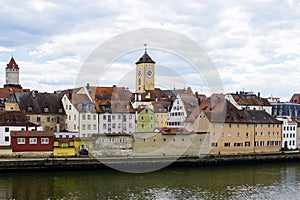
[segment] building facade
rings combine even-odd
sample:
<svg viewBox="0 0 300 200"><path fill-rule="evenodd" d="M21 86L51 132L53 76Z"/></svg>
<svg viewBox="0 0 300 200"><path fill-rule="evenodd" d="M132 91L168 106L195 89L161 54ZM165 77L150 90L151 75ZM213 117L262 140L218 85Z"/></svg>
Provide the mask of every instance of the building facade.
<svg viewBox="0 0 300 200"><path fill-rule="evenodd" d="M297 122L293 121L289 116L280 116L282 117L277 117L276 119L283 122L282 127L282 148L285 149L296 149L297 147Z"/></svg>
<svg viewBox="0 0 300 200"><path fill-rule="evenodd" d="M7 63L6 72L6 84L3 86L6 88L22 88L19 82L19 70L20 70L17 63L16 62L13 57L12 57L8 64Z"/></svg>
<svg viewBox="0 0 300 200"><path fill-rule="evenodd" d="M156 115L152 110L147 107L141 107L141 106L137 109L136 126L136 132L153 132L156 127L157 122Z"/></svg>
<svg viewBox="0 0 300 200"><path fill-rule="evenodd" d="M196 127L195 131L202 133L209 133L210 154L235 154L250 153L273 152L281 150L281 137L282 123L274 118L266 112L261 110L239 110L232 104L229 101L223 100L212 109L203 109L195 120Z"/></svg>
<svg viewBox="0 0 300 200"><path fill-rule="evenodd" d="M167 127L174 128L182 128L184 127L184 123L183 123L192 112L194 108L198 107L198 99L192 94L178 94L176 100L175 100L171 109L168 115L167 126Z"/></svg>

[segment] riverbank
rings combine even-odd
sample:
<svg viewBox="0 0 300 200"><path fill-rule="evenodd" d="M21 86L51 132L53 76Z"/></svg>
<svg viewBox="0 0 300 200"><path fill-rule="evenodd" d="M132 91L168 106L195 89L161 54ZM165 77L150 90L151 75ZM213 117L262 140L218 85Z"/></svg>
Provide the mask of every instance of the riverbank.
<svg viewBox="0 0 300 200"><path fill-rule="evenodd" d="M140 172L153 171L153 169L159 169L165 167L183 167L188 168L192 167L215 166L224 165L251 164L273 162L300 162L300 155L299 150L295 152L283 152L263 154L224 155L209 155L201 157L178 157L180 158L172 157L126 157L94 158L82 157L84 158L12 158L0 159L0 172L31 171L54 171L77 170L109 169L113 168L124 171L135 172Z"/></svg>

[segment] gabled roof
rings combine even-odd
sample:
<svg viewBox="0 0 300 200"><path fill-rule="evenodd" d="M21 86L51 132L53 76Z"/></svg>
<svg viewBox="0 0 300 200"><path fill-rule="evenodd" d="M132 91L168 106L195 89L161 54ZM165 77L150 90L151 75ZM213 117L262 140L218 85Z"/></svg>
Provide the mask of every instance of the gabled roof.
<svg viewBox="0 0 300 200"><path fill-rule="evenodd" d="M208 119L212 122L216 122L237 123L254 123L267 124L271 123L280 124L282 123L276 119L266 112L261 110L248 110L244 109L240 110L238 109L232 104L227 100L223 101L222 101L213 108L208 111L209 110L203 110L203 111Z"/></svg>
<svg viewBox="0 0 300 200"><path fill-rule="evenodd" d="M146 51L143 56L136 62L136 64L145 63L155 63L155 61L153 61L149 55L148 55Z"/></svg>
<svg viewBox="0 0 300 200"><path fill-rule="evenodd" d="M61 100L60 95L59 95L55 93L39 93L35 91L31 91L33 92L18 92L14 93L13 97L10 101L13 101L13 98L17 102L20 108L20 110L22 110L26 112L26 114L65 114Z"/></svg>
<svg viewBox="0 0 300 200"><path fill-rule="evenodd" d="M7 68L10 68L19 69L19 68L13 57L12 57L8 64L7 63Z"/></svg>
<svg viewBox="0 0 300 200"><path fill-rule="evenodd" d="M183 104L185 110L187 114L188 117L192 112L198 105L198 99L192 94L179 94L179 98L180 97Z"/></svg>
<svg viewBox="0 0 300 200"><path fill-rule="evenodd" d="M90 112L95 113L96 111L94 103L89 99L88 95L84 94L80 94L72 93L73 94L68 96L70 97L68 97L73 105L77 110L79 112Z"/></svg>
<svg viewBox="0 0 300 200"><path fill-rule="evenodd" d="M296 94L293 94L292 99L291 97L290 102L300 104L300 94L298 93L294 93Z"/></svg>
<svg viewBox="0 0 300 200"><path fill-rule="evenodd" d="M271 106L268 100L264 98L259 97L254 94L250 94L243 92L239 92L241 93L233 93L231 94L234 99L235 100L237 104L244 106Z"/></svg>
<svg viewBox="0 0 300 200"><path fill-rule="evenodd" d="M109 113L135 113L130 100L132 95L131 92L122 87L112 86L114 87L91 87L88 89L91 96L94 101L94 102L97 112L104 113L105 113L107 108Z"/></svg>
<svg viewBox="0 0 300 200"><path fill-rule="evenodd" d="M38 125L35 124L27 121L27 119L25 113L22 111L5 111L0 113L0 126L28 126L33 127Z"/></svg>

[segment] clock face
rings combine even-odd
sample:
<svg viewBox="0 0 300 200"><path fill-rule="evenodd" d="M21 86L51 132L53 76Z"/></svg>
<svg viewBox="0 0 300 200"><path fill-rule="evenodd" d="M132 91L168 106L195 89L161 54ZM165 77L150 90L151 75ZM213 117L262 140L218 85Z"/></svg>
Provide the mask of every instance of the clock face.
<svg viewBox="0 0 300 200"><path fill-rule="evenodd" d="M146 73L148 77L152 77L153 73L151 69L147 69Z"/></svg>
<svg viewBox="0 0 300 200"><path fill-rule="evenodd" d="M141 70L138 70L138 76L139 78L143 75L142 74Z"/></svg>

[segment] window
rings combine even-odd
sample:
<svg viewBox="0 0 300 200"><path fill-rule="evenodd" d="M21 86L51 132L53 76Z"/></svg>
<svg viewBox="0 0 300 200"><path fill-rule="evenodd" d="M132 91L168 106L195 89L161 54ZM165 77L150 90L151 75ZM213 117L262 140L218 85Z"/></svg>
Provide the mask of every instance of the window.
<svg viewBox="0 0 300 200"><path fill-rule="evenodd" d="M62 108L59 108L58 111L60 113L64 112L63 111Z"/></svg>
<svg viewBox="0 0 300 200"><path fill-rule="evenodd" d="M129 123L129 128L132 128L132 123Z"/></svg>
<svg viewBox="0 0 300 200"><path fill-rule="evenodd" d="M229 124L229 128L231 128L231 124Z"/></svg>
<svg viewBox="0 0 300 200"><path fill-rule="evenodd" d="M84 124L82 124L82 130L85 130L86 129L86 125Z"/></svg>
<svg viewBox="0 0 300 200"><path fill-rule="evenodd" d="M144 117L142 115L141 120L144 120Z"/></svg>
<svg viewBox="0 0 300 200"><path fill-rule="evenodd" d="M90 120L91 120L91 115L87 115L87 119Z"/></svg>
<svg viewBox="0 0 300 200"><path fill-rule="evenodd" d="M9 142L9 136L5 136L5 142Z"/></svg>
<svg viewBox="0 0 300 200"><path fill-rule="evenodd" d="M9 127L5 127L5 132L9 132Z"/></svg>
<svg viewBox="0 0 300 200"><path fill-rule="evenodd" d="M132 115L129 115L129 119L132 119Z"/></svg>
<svg viewBox="0 0 300 200"><path fill-rule="evenodd" d="M114 141L114 138L111 138L109 139L110 143L114 143L115 139Z"/></svg>
<svg viewBox="0 0 300 200"><path fill-rule="evenodd" d="M221 135L222 135L223 138L224 136L224 132L223 131Z"/></svg>
<svg viewBox="0 0 300 200"><path fill-rule="evenodd" d="M69 105L69 110L71 110L71 105Z"/></svg>
<svg viewBox="0 0 300 200"><path fill-rule="evenodd" d="M49 108L47 107L45 107L44 110L44 112L49 112Z"/></svg>
<svg viewBox="0 0 300 200"><path fill-rule="evenodd" d="M29 144L37 144L37 138L30 138L29 140Z"/></svg>
<svg viewBox="0 0 300 200"><path fill-rule="evenodd" d="M96 124L93 124L93 130L96 130L97 128Z"/></svg>
<svg viewBox="0 0 300 200"><path fill-rule="evenodd" d="M50 117L47 117L47 122L50 122Z"/></svg>
<svg viewBox="0 0 300 200"><path fill-rule="evenodd" d="M47 138L41 138L41 144L49 144L49 139Z"/></svg>
<svg viewBox="0 0 300 200"><path fill-rule="evenodd" d="M103 115L103 120L106 120L106 115Z"/></svg>
<svg viewBox="0 0 300 200"><path fill-rule="evenodd" d="M28 111L32 111L32 107L30 105L28 108Z"/></svg>
<svg viewBox="0 0 300 200"><path fill-rule="evenodd" d="M41 122L41 118L39 117L37 117L37 122Z"/></svg>
<svg viewBox="0 0 300 200"><path fill-rule="evenodd" d="M91 126L92 125L88 124L87 129L90 130L91 130Z"/></svg>
<svg viewBox="0 0 300 200"><path fill-rule="evenodd" d="M246 147L249 147L250 146L250 142L248 141L246 141L245 144Z"/></svg>
<svg viewBox="0 0 300 200"><path fill-rule="evenodd" d="M230 143L229 142L225 142L224 145L224 147L230 147Z"/></svg>
<svg viewBox="0 0 300 200"><path fill-rule="evenodd" d="M120 138L120 143L125 143L125 139L124 138Z"/></svg>
<svg viewBox="0 0 300 200"><path fill-rule="evenodd" d="M106 124L103 124L103 129L106 129Z"/></svg>
<svg viewBox="0 0 300 200"><path fill-rule="evenodd" d="M25 144L25 138L18 138L17 144Z"/></svg>
<svg viewBox="0 0 300 200"><path fill-rule="evenodd" d="M228 137L231 137L231 133L229 131L228 133Z"/></svg>
<svg viewBox="0 0 300 200"><path fill-rule="evenodd" d="M246 127L247 128L249 128L249 124L247 122Z"/></svg>
<svg viewBox="0 0 300 200"><path fill-rule="evenodd" d="M260 141L260 146L264 146L264 141Z"/></svg>
<svg viewBox="0 0 300 200"><path fill-rule="evenodd" d="M212 142L211 145L211 147L217 147L217 142Z"/></svg>
<svg viewBox="0 0 300 200"><path fill-rule="evenodd" d="M247 139L249 137L249 133L247 131L246 135Z"/></svg>
<svg viewBox="0 0 300 200"><path fill-rule="evenodd" d="M96 120L96 115L93 115L93 120Z"/></svg>
<svg viewBox="0 0 300 200"><path fill-rule="evenodd" d="M82 120L85 120L85 115L83 114L82 116Z"/></svg>
<svg viewBox="0 0 300 200"><path fill-rule="evenodd" d="M238 132L237 135L237 137L240 137L240 132Z"/></svg>
<svg viewBox="0 0 300 200"><path fill-rule="evenodd" d="M242 147L243 145L243 143L234 143L234 147Z"/></svg>
<svg viewBox="0 0 300 200"><path fill-rule="evenodd" d="M26 118L29 122L30 120L30 116L26 116Z"/></svg>
<svg viewBox="0 0 300 200"><path fill-rule="evenodd" d="M111 122L111 115L108 115L108 122Z"/></svg>
<svg viewBox="0 0 300 200"><path fill-rule="evenodd" d="M115 127L116 129L116 124L114 122L112 125L113 130Z"/></svg>

